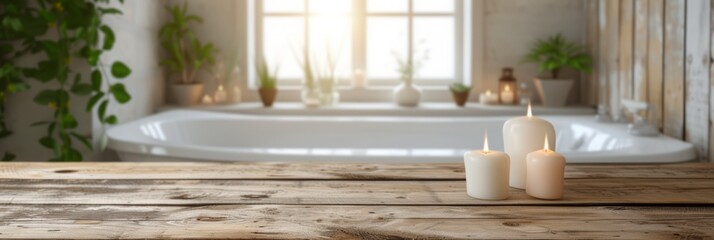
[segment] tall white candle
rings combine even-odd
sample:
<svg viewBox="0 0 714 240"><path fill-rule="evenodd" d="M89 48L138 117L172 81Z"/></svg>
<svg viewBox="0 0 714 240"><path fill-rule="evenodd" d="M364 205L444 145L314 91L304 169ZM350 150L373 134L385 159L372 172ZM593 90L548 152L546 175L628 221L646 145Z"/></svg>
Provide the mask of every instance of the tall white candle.
<svg viewBox="0 0 714 240"><path fill-rule="evenodd" d="M564 184L565 158L560 154L549 149L548 137L546 136L543 150L533 151L527 155L527 172L526 193L531 196L543 199L558 199L562 198L564 189Z"/></svg>
<svg viewBox="0 0 714 240"><path fill-rule="evenodd" d="M484 138L484 149L471 151L464 154L464 160L466 180L467 194L471 197L488 200L501 200L509 197L509 157L505 153L496 151L489 150L487 135Z"/></svg>
<svg viewBox="0 0 714 240"><path fill-rule="evenodd" d="M531 152L542 149L543 144L543 136L547 135L549 140L549 144L555 148L555 142L556 138L554 126L547 121L532 115L531 105L529 103L526 116L514 118L510 119L504 123L503 129L504 147L505 152L509 155L511 160L510 167L510 186L516 188L525 189L526 185L526 155Z"/></svg>

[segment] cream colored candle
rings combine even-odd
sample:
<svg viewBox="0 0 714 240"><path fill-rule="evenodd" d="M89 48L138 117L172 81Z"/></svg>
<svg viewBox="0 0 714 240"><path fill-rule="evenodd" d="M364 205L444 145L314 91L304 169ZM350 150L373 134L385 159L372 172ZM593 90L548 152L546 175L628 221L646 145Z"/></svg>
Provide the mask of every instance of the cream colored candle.
<svg viewBox="0 0 714 240"><path fill-rule="evenodd" d="M515 101L515 96L514 92L510 89L509 85L506 85L502 93L501 94L501 100L503 104L513 104Z"/></svg>
<svg viewBox="0 0 714 240"><path fill-rule="evenodd" d="M549 149L548 137L546 135L544 149L528 153L526 162L527 166L527 172L526 193L531 196L543 199L559 199L563 197L565 162L566 162L564 157L556 152Z"/></svg>
<svg viewBox="0 0 714 240"><path fill-rule="evenodd" d="M521 189L525 189L526 185L526 155L531 152L542 149L542 136L547 135L550 140L549 144L555 148L555 143L556 137L553 125L549 122L540 118L534 117L529 103L526 116L514 118L510 119L504 123L503 129L504 149L511 159L510 168L510 186Z"/></svg>
<svg viewBox="0 0 714 240"><path fill-rule="evenodd" d="M233 103L237 104L241 102L242 98L242 94L241 90L238 86L234 86L233 89L233 96L232 94Z"/></svg>
<svg viewBox="0 0 714 240"><path fill-rule="evenodd" d="M489 150L487 137L485 136L484 145L484 149L471 151L464 154L464 159L466 180L467 194L472 197L487 200L501 200L509 197L509 157L505 153L496 151Z"/></svg>
<svg viewBox="0 0 714 240"><path fill-rule="evenodd" d="M484 93L481 93L479 96L479 102L482 104L497 104L498 102L498 95L494 94L492 94L490 90L488 90Z"/></svg>
<svg viewBox="0 0 714 240"><path fill-rule="evenodd" d="M227 98L227 93L224 88L223 85L219 85L214 95L214 102L217 103L222 103L226 102Z"/></svg>
<svg viewBox="0 0 714 240"><path fill-rule="evenodd" d="M202 99L202 103L205 104L211 104L213 103L213 99L211 98L212 97L206 94Z"/></svg>

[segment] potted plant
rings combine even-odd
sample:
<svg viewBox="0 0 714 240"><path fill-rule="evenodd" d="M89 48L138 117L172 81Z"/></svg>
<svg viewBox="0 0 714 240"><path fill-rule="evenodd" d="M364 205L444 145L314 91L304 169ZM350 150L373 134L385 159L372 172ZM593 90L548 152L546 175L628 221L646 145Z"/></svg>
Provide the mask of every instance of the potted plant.
<svg viewBox="0 0 714 240"><path fill-rule="evenodd" d="M462 83L453 83L449 88L452 93L452 94L454 101L458 106L463 107L468 99L471 88L467 86Z"/></svg>
<svg viewBox="0 0 714 240"><path fill-rule="evenodd" d="M271 75L268 64L263 60L256 64L257 75L259 82L259 94L262 102L265 107L271 107L277 95L277 67Z"/></svg>
<svg viewBox="0 0 714 240"><path fill-rule="evenodd" d="M550 72L549 78L538 78L534 79L536 89L542 100L544 105L549 106L563 106L566 102L574 81L573 79L560 79L560 73L563 68L570 68L582 72L589 73L591 70L592 59L584 50L583 46L578 43L567 41L560 33L547 39L538 40L527 55L523 59L524 62L532 62L539 63L539 70L542 72Z"/></svg>
<svg viewBox="0 0 714 240"><path fill-rule="evenodd" d="M171 15L170 21L163 25L160 30L160 39L162 47L168 52L168 58L161 61L161 65L169 68L171 74L178 74L178 81L171 85L171 90L174 101L178 104L183 106L192 105L199 103L204 92L204 84L196 80L196 74L205 68L207 64L213 64L215 48L212 43L202 44L192 31L188 26L191 22L202 23L202 18L195 15L189 15L187 12L187 5L185 1L182 7L177 5L167 8Z"/></svg>

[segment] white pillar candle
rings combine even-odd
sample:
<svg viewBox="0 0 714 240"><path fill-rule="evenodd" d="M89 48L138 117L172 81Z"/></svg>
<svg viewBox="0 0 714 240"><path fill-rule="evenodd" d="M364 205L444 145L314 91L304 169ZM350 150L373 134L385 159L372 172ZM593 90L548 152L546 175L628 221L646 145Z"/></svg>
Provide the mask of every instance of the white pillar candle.
<svg viewBox="0 0 714 240"><path fill-rule="evenodd" d="M550 141L549 144L555 148L555 130L552 124L547 121L532 115L531 105L529 104L527 110L527 115L522 117L512 118L505 122L503 128L504 150L509 155L511 160L510 165L510 186L516 188L525 189L526 185L526 155L531 152L542 149L542 136L547 135Z"/></svg>
<svg viewBox="0 0 714 240"><path fill-rule="evenodd" d="M227 93L223 87L223 85L219 85L214 95L214 102L217 103L224 103L227 99Z"/></svg>
<svg viewBox="0 0 714 240"><path fill-rule="evenodd" d="M526 193L531 196L543 199L559 199L563 197L565 164L566 162L564 157L556 152L549 149L548 137L546 136L544 147L542 150L535 151L528 154L526 162L527 166L527 170Z"/></svg>
<svg viewBox="0 0 714 240"><path fill-rule="evenodd" d="M490 90L488 90L484 93L481 93L479 96L479 102L482 104L494 104L498 103L498 97L496 94L492 94Z"/></svg>
<svg viewBox="0 0 714 240"><path fill-rule="evenodd" d="M503 104L513 104L515 100L515 96L513 91L510 89L509 85L506 85L504 88L503 92L501 94L501 100Z"/></svg>
<svg viewBox="0 0 714 240"><path fill-rule="evenodd" d="M464 160L466 180L467 194L472 197L487 200L501 200L509 197L509 157L505 153L496 151L489 150L487 137L484 137L484 150L476 150L464 153Z"/></svg>

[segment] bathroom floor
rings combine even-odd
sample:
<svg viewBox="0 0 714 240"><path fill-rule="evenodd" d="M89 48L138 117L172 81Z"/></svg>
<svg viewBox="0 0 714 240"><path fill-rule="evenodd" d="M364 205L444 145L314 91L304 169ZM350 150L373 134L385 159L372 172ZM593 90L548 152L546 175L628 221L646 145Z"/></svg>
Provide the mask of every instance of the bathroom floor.
<svg viewBox="0 0 714 240"><path fill-rule="evenodd" d="M563 200L549 201L531 198L521 190L511 189L511 197L503 201L485 201L471 198L464 192L463 164L352 164L268 163L118 163L7 163L0 166L0 211L0 238L202 238L374 238L512 238L665 239L714 237L714 165L694 163L662 165L567 165L565 195Z"/></svg>

